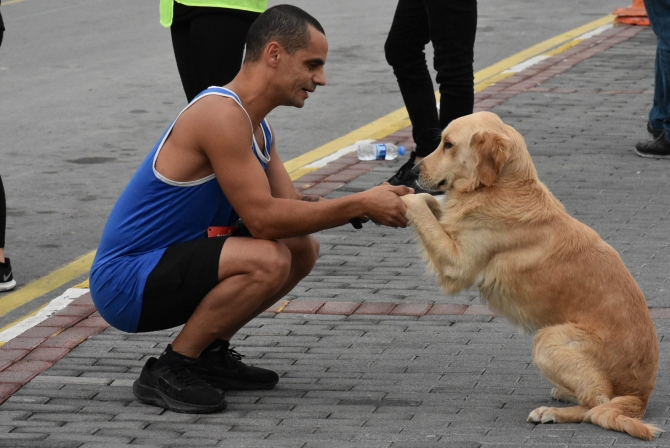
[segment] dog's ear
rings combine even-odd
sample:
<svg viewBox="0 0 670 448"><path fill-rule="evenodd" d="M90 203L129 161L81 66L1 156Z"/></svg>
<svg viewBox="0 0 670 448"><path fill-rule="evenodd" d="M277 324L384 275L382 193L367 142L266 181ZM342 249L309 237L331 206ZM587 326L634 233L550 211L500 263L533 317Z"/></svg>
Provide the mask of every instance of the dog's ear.
<svg viewBox="0 0 670 448"><path fill-rule="evenodd" d="M480 183L486 186L491 186L497 178L510 153L511 143L510 139L502 133L487 131L481 131L474 134L471 138L470 145L476 156L476 172Z"/></svg>

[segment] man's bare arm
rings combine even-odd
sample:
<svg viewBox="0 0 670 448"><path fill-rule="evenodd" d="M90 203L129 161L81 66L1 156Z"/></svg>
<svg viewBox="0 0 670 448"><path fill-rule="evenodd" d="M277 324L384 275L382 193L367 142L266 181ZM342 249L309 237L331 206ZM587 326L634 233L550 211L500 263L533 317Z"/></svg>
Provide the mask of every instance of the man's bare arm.
<svg viewBox="0 0 670 448"><path fill-rule="evenodd" d="M380 186L364 192L330 200L314 202L299 200L303 195L298 194L284 169L285 180L278 185L274 181L281 178L278 157L271 161L266 175L251 149L251 128L247 116L237 105L225 107L217 106L217 102L208 102L208 108L200 108L199 113L191 115L191 125L196 127L200 146L209 160L224 193L255 238L276 239L309 234L317 231L342 225L359 216L367 216L381 224L402 227L408 225L405 216L406 207L399 197L412 191L406 187ZM279 190L284 197L275 197ZM294 193L289 193L288 183Z"/></svg>

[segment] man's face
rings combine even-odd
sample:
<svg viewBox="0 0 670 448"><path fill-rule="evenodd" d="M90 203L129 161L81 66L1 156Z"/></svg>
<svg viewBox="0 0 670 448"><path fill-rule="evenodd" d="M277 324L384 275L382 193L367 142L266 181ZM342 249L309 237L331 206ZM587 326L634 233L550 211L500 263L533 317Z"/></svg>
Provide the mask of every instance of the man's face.
<svg viewBox="0 0 670 448"><path fill-rule="evenodd" d="M322 86L326 84L326 78L324 69L328 48L327 37L311 26L309 26L310 40L307 47L298 50L292 55L285 53L286 58L282 77L285 81L287 100L284 104L300 108L304 106L305 101L308 97L310 92L313 92L317 86Z"/></svg>

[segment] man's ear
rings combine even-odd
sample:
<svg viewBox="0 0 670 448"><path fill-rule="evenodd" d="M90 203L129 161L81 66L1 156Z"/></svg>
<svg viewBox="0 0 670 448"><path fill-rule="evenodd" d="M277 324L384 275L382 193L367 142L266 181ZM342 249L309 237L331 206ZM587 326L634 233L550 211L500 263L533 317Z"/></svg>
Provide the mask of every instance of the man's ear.
<svg viewBox="0 0 670 448"><path fill-rule="evenodd" d="M271 41L265 48L264 54L266 59L267 63L273 67L277 65L280 57L281 50L281 46L277 42Z"/></svg>
<svg viewBox="0 0 670 448"><path fill-rule="evenodd" d="M481 131L474 134L471 139L470 145L476 156L476 171L479 182L487 187L493 185L510 154L511 142L508 137L500 133L488 131Z"/></svg>

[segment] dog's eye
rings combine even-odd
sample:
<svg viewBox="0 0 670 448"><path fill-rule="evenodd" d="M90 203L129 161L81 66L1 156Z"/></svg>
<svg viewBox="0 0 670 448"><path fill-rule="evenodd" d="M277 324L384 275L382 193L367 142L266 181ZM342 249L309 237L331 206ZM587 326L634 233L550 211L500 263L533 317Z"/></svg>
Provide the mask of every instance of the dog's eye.
<svg viewBox="0 0 670 448"><path fill-rule="evenodd" d="M451 142L444 142L443 145L444 150L448 150L449 149L453 147L451 146L453 146Z"/></svg>

